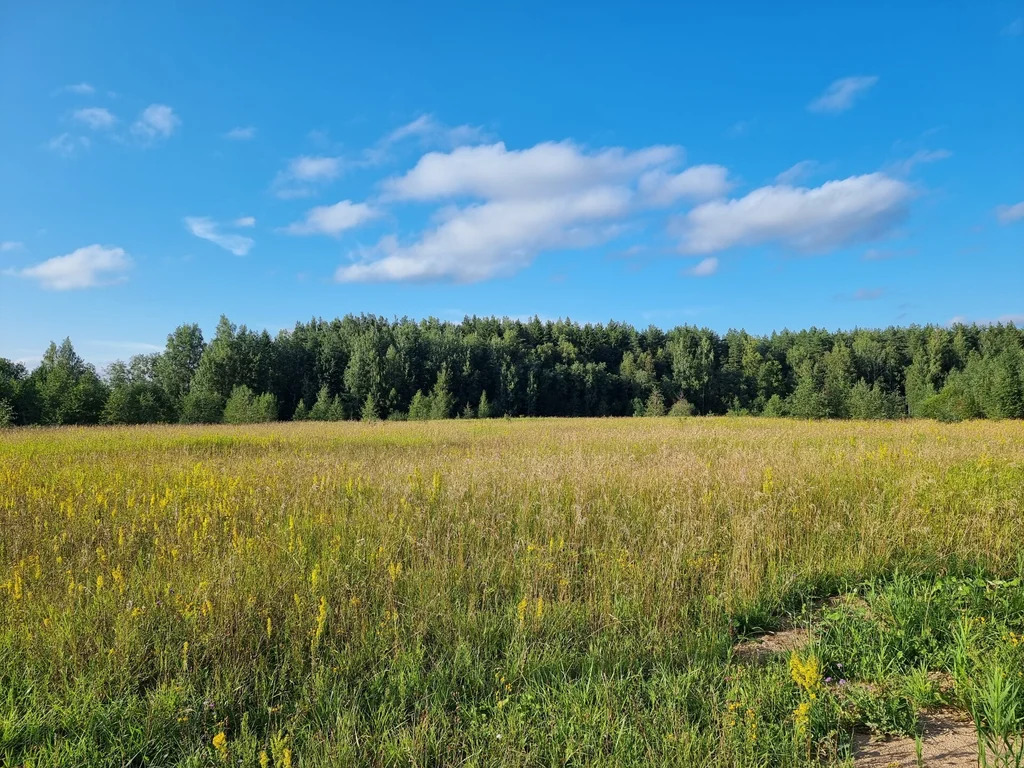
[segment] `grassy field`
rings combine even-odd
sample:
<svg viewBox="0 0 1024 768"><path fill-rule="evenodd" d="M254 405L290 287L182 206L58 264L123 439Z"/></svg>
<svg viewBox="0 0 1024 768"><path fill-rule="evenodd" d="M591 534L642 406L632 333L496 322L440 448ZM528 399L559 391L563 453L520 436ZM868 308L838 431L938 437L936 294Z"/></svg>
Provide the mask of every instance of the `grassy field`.
<svg viewBox="0 0 1024 768"><path fill-rule="evenodd" d="M777 766L851 764L851 732L914 733L921 710L949 706L973 716L992 740L1019 730L1024 712L1024 427L1019 423L813 423L736 418L521 420L28 430L0 432L0 764L44 766L608 765ZM807 630L807 645L780 653L743 654L743 640L783 627Z"/></svg>

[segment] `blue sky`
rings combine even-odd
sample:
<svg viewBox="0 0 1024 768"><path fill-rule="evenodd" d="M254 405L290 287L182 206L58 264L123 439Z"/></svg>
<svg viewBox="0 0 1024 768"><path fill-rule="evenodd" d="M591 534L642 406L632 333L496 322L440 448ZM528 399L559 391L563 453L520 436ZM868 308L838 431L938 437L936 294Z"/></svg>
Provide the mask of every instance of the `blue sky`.
<svg viewBox="0 0 1024 768"><path fill-rule="evenodd" d="M157 349L174 325L194 321L211 333L219 315L272 332L309 318L359 312L459 320L465 314L556 317L668 327L687 323L760 332L813 325L840 328L1024 318L1024 7L1019 3L798 3L672 4L566 3L292 4L280 15L261 14L252 3L4 3L0 21L0 356L34 362L50 340L70 335L81 353L97 363Z"/></svg>

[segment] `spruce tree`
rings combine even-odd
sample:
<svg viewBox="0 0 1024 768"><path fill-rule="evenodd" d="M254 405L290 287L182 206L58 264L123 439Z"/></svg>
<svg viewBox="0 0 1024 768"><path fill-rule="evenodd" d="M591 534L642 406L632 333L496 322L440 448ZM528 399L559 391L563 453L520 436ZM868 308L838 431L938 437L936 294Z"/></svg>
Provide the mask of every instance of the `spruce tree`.
<svg viewBox="0 0 1024 768"><path fill-rule="evenodd" d="M450 375L446 365L443 365L438 375L437 380L430 396L431 403L430 418L435 419L446 419L450 417L454 403L454 399L450 390Z"/></svg>
<svg viewBox="0 0 1024 768"><path fill-rule="evenodd" d="M378 421L380 417L378 412L377 405L373 397L372 393L369 393L364 403L361 413L361 420L365 422L373 422Z"/></svg>
<svg viewBox="0 0 1024 768"><path fill-rule="evenodd" d="M492 416L490 404L487 398L486 389L481 394L481 395L477 409L477 418L484 419L489 418Z"/></svg>

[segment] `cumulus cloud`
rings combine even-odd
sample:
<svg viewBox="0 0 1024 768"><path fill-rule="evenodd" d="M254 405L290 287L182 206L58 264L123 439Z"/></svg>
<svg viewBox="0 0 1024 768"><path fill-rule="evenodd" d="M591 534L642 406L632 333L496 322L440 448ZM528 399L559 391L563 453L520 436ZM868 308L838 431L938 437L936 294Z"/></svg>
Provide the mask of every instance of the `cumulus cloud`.
<svg viewBox="0 0 1024 768"><path fill-rule="evenodd" d="M571 142L544 142L523 150L507 150L504 143L458 148L449 153L433 152L423 156L408 173L384 183L385 194L397 199L428 200L461 196L469 196L496 199L556 195L603 183L621 182L649 169L674 161L680 154L679 147L657 146L631 152L620 148L611 148L588 154Z"/></svg>
<svg viewBox="0 0 1024 768"><path fill-rule="evenodd" d="M449 280L471 282L513 273L527 266L542 250L582 248L607 241L622 231L625 217L644 209L665 206L683 198L701 200L726 193L729 184L726 170L719 166L700 166L677 172L683 151L677 146L654 146L632 151L617 147L587 150L569 141L541 143L523 150L509 150L504 143L459 147L449 152L432 152L423 156L409 172L383 182L383 198L393 202L408 201L445 203L434 215L435 224L406 245L393 236L384 237L376 246L351 253L352 262L337 269L337 281Z"/></svg>
<svg viewBox="0 0 1024 768"><path fill-rule="evenodd" d="M850 109L858 98L877 83L879 79L877 76L851 76L838 79L831 83L822 95L808 105L808 109L813 112L830 113L839 113Z"/></svg>
<svg viewBox="0 0 1024 768"><path fill-rule="evenodd" d="M93 244L76 250L68 254L52 258L36 265L19 270L9 270L9 274L37 280L44 289L60 291L89 288L121 281L131 266L131 259L123 249Z"/></svg>
<svg viewBox="0 0 1024 768"><path fill-rule="evenodd" d="M728 170L721 165L698 165L675 174L659 169L646 172L640 178L638 187L641 195L647 202L657 206L668 206L681 199L694 200L707 200L725 195L732 186L728 179Z"/></svg>
<svg viewBox="0 0 1024 768"><path fill-rule="evenodd" d="M90 145L89 137L79 136L74 136L65 132L51 139L46 146L49 150L63 157L70 157L77 153L80 149L87 149Z"/></svg>
<svg viewBox="0 0 1024 768"><path fill-rule="evenodd" d="M110 111L105 108L99 107L92 107L76 110L72 115L73 119L95 130L109 129L116 124L117 119Z"/></svg>
<svg viewBox="0 0 1024 768"><path fill-rule="evenodd" d="M717 257L705 257L692 268L686 270L686 274L696 277L705 277L713 275L717 272L719 265L719 261Z"/></svg>
<svg viewBox="0 0 1024 768"><path fill-rule="evenodd" d="M132 126L132 132L139 137L146 140L154 140L170 137L181 123L180 119L169 106L161 104L151 104L143 110L139 117Z"/></svg>
<svg viewBox="0 0 1024 768"><path fill-rule="evenodd" d="M185 217L184 223L189 232L195 236L213 243L237 256L245 256L254 244L254 239L241 235L221 232L219 224L207 217Z"/></svg>
<svg viewBox="0 0 1024 768"><path fill-rule="evenodd" d="M1005 224L1009 224L1019 220L1024 219L1024 201L1011 205L1001 205L997 207L996 212L997 217L1000 223Z"/></svg>
<svg viewBox="0 0 1024 768"><path fill-rule="evenodd" d="M462 282L473 282L512 273L528 265L539 250L554 248L576 248L599 243L608 236L596 225L622 216L628 209L630 196L627 190L615 187L597 187L576 192L565 192L557 195L501 199L446 211L442 222L409 246L399 246L394 238L384 238L375 248L363 253L359 262L338 268L335 277L340 282L368 282L441 279L446 278Z"/></svg>
<svg viewBox="0 0 1024 768"><path fill-rule="evenodd" d="M380 215L378 210L365 203L354 203L349 200L343 200L333 205L316 207L308 211L304 220L290 225L285 231L290 234L299 235L323 234L334 236L338 236L344 231L358 226Z"/></svg>
<svg viewBox="0 0 1024 768"><path fill-rule="evenodd" d="M742 198L704 203L691 211L676 223L682 235L682 251L690 253L712 253L733 247L773 243L808 252L819 252L876 238L884 234L905 217L913 193L908 184L880 173L874 173L828 182L816 188L793 187L784 185L768 186L754 190Z"/></svg>
<svg viewBox="0 0 1024 768"><path fill-rule="evenodd" d="M256 131L255 127L249 126L243 127L236 127L223 134L226 139L237 141L243 141L252 139L255 137Z"/></svg>

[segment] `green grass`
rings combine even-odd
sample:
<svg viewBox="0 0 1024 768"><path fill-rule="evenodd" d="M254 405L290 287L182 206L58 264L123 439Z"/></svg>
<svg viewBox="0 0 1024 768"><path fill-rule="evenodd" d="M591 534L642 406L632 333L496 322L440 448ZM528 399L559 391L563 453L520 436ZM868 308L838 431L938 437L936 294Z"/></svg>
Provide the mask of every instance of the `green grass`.
<svg viewBox="0 0 1024 768"><path fill-rule="evenodd" d="M1021 730L1024 655L1024 436L1018 423L822 423L720 418L716 419L557 420L24 430L0 434L0 764L47 766L120 765L432 765L525 766L580 765L789 766L848 763L853 728L913 734L921 709L947 705L971 714L992 738ZM738 640L782 625L810 628L809 646L756 663L733 652Z"/></svg>

